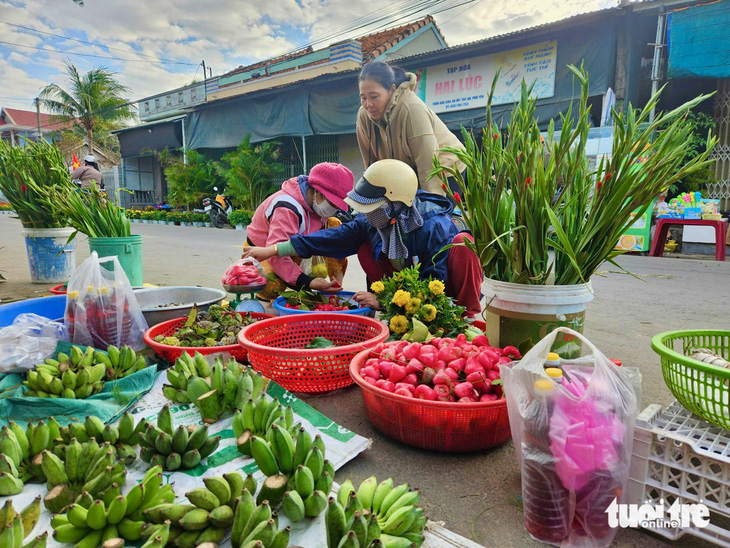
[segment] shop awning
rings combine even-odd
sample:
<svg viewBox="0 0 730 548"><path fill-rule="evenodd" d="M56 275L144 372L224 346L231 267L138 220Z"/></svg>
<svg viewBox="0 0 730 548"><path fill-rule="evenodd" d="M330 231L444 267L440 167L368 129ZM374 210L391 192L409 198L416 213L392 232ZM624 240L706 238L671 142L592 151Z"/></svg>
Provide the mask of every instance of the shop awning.
<svg viewBox="0 0 730 548"><path fill-rule="evenodd" d="M710 4L698 6L674 12L669 15L668 35L669 49L668 78L730 78L730 35L728 31L730 24L730 2L717 2Z"/></svg>
<svg viewBox="0 0 730 548"><path fill-rule="evenodd" d="M121 156L125 158L146 155L153 151L160 151L166 149L173 150L182 147L182 129L180 121L186 119L184 114L175 116L116 131L120 144Z"/></svg>

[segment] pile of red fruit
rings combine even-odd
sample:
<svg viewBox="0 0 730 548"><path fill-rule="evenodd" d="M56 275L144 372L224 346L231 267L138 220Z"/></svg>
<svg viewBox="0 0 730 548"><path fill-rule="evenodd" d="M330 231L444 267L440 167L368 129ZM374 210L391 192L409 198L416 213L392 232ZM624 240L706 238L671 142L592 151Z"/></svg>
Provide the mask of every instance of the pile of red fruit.
<svg viewBox="0 0 730 548"><path fill-rule="evenodd" d="M334 295L331 295L326 302L318 303L313 306L314 307L308 306L304 310L327 311L344 311L351 310L353 306L348 306L346 301ZM287 301L284 305L285 308L291 309L302 310L302 304L291 304Z"/></svg>
<svg viewBox="0 0 730 548"><path fill-rule="evenodd" d="M239 286L259 286L266 285L267 279L259 273L257 267L252 264L243 264L237 260L232 266L227 269L222 278L222 283L226 285Z"/></svg>
<svg viewBox="0 0 730 548"><path fill-rule="evenodd" d="M365 381L387 391L406 397L445 402L483 402L496 400L504 396L500 378L500 366L522 357L514 346L508 346L502 349L490 346L486 336L480 334L468 342L465 335L459 334L456 339L446 338L433 338L427 343L410 343L406 341L377 345L370 353L360 372Z"/></svg>

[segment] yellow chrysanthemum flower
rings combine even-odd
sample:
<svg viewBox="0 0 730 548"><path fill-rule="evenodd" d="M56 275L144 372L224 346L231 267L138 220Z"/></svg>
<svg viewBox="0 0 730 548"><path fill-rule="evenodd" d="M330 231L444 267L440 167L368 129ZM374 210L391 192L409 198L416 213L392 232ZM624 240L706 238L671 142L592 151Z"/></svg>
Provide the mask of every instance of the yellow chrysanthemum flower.
<svg viewBox="0 0 730 548"><path fill-rule="evenodd" d="M394 333L399 334L405 333L408 329L409 325L408 321L406 317L402 315L396 315L391 318L389 325L390 328Z"/></svg>
<svg viewBox="0 0 730 548"><path fill-rule="evenodd" d="M407 303L405 308L407 313L411 314L415 314L419 309L421 305L421 299L417 298L411 298L408 303Z"/></svg>
<svg viewBox="0 0 730 548"><path fill-rule="evenodd" d="M377 294L378 293L382 292L384 289L384 285L381 281L377 281L372 283L370 287L373 292Z"/></svg>
<svg viewBox="0 0 730 548"><path fill-rule="evenodd" d="M402 290L398 290L394 295L391 302L399 306L405 306L409 301L411 297L410 293Z"/></svg>
<svg viewBox="0 0 730 548"><path fill-rule="evenodd" d="M439 280L434 280L430 281L428 286L430 291L435 295L441 295L444 291L445 287L443 283Z"/></svg>
<svg viewBox="0 0 730 548"><path fill-rule="evenodd" d="M427 304L422 307L420 311L420 315L423 320L427 322L433 321L436 317L438 312L435 306L431 305L432 304Z"/></svg>

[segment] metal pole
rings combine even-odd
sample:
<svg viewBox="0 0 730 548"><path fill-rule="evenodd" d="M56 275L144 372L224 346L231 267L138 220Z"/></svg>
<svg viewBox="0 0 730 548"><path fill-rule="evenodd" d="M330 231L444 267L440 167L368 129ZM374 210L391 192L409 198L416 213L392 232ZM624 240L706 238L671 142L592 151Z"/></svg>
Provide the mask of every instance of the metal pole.
<svg viewBox="0 0 730 548"><path fill-rule="evenodd" d="M41 119L39 102L39 98L35 98L36 110L37 117L38 139L41 139Z"/></svg>
<svg viewBox="0 0 730 548"><path fill-rule="evenodd" d="M207 79L207 75L205 62L203 59L202 63L203 71L204 83Z"/></svg>
<svg viewBox="0 0 730 548"><path fill-rule="evenodd" d="M662 79L661 60L662 62L662 50L666 45L664 41L666 28L666 14L660 13L658 17L656 37L654 45L654 51L651 76L652 83L651 92L652 96L659 90L659 84ZM652 108L649 115L649 123L653 123L655 116L655 108Z"/></svg>
<svg viewBox="0 0 730 548"><path fill-rule="evenodd" d="M187 166L187 158L186 154L187 150L186 142L185 123L186 118L182 118L181 120L182 134L182 140L183 160L183 164Z"/></svg>
<svg viewBox="0 0 730 548"><path fill-rule="evenodd" d="M307 171L307 164L306 149L305 136L301 135L302 149L303 167L303 171L306 175Z"/></svg>

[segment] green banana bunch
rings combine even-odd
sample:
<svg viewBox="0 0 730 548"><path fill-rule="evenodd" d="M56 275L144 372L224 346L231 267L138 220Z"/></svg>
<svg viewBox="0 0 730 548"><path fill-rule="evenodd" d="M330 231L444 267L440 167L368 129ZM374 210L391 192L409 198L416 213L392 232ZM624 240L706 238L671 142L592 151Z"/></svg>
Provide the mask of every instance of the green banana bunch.
<svg viewBox="0 0 730 548"><path fill-rule="evenodd" d="M269 399L265 394L261 394L257 399L249 398L240 410L235 413L232 420L232 427L237 443L238 451L245 455L251 456L251 438L255 436L266 437L273 424L286 429L292 436L296 435L301 424L294 425L294 416L292 406L282 406L278 399Z"/></svg>
<svg viewBox="0 0 730 548"><path fill-rule="evenodd" d="M232 358L225 365L220 357L210 366L204 356L197 352L192 359L186 352L176 361L175 366L167 370L169 385L163 385L163 392L167 398L174 402L185 403L193 403L199 411L203 420L207 425L216 422L223 414L243 407L244 402L261 394L265 385L264 377L259 373L238 363Z"/></svg>
<svg viewBox="0 0 730 548"><path fill-rule="evenodd" d="M262 486L257 499L257 503L267 500L273 505L281 504L281 509L290 521L296 522L308 517L315 517L325 510L327 503L326 493L330 492L334 478L334 466L324 458L325 446L319 434L312 440L311 436L303 427L299 428L295 439L285 427L275 423L270 426L265 437L252 436L250 442L251 453L259 468L267 477Z"/></svg>
<svg viewBox="0 0 730 548"><path fill-rule="evenodd" d="M8 499L0 510L0 546L6 547L23 546L23 539L29 536L37 524L39 520L41 512L41 497L39 496L19 513L13 508L12 499ZM35 546L45 546L45 543L47 535L43 535L32 540L28 545Z"/></svg>
<svg viewBox="0 0 730 548"><path fill-rule="evenodd" d="M47 424L41 421L35 424L29 421L26 431L15 422L11 422L0 430L0 495L12 495L20 493L25 482L30 481L44 482L46 478L40 465L40 453L45 450L54 448L54 438L58 437L60 426L54 418L50 417Z"/></svg>
<svg viewBox="0 0 730 548"><path fill-rule="evenodd" d="M56 440L57 455L62 457L66 447L73 438L83 443L93 439L100 444L108 442L115 447L118 460L126 464L132 464L136 459L136 452L134 448L139 442L138 433L144 425L139 425L136 430L131 414L127 412L120 418L118 426L106 425L96 416L87 416L84 423L71 423L66 426L60 427L60 439Z"/></svg>
<svg viewBox="0 0 730 548"><path fill-rule="evenodd" d="M59 353L56 359L46 359L44 363L35 365L33 370L28 371L26 380L22 382L29 390L25 392L23 396L49 398L84 399L102 390L107 368L108 357L90 347L86 347L85 352L75 345L71 345L70 355ZM103 362L98 362L97 355L107 359Z"/></svg>
<svg viewBox="0 0 730 548"><path fill-rule="evenodd" d="M380 546L388 548L407 548L413 546L420 547L424 540L423 533L426 522L422 509L418 506L421 494L406 484L395 486L392 477L378 484L377 478L373 476L363 481L356 490L349 479L342 484L336 496L329 498L325 516L328 548L339 548L345 546L365 547Z"/></svg>
<svg viewBox="0 0 730 548"><path fill-rule="evenodd" d="M95 548L102 545L124 547L125 541L134 542L141 540L147 525L143 516L148 509L165 504L170 504L176 496L170 484L162 485L162 468L153 466L147 472L142 482L136 485L124 496L121 492L105 495L101 498L95 498L87 493L54 517L51 522L54 539L60 543L72 543L81 548ZM165 535L160 547L164 547L168 539ZM164 531L158 533L164 536Z"/></svg>
<svg viewBox="0 0 730 548"><path fill-rule="evenodd" d="M96 498L102 497L107 491L116 489L124 484L126 477L126 465L118 460L118 452L110 442L99 443L94 439L82 444L72 437L70 444L64 446L61 455L45 450L41 455L41 465L50 489L44 500L46 507L52 512L57 513L85 493Z"/></svg>
<svg viewBox="0 0 730 548"><path fill-rule="evenodd" d="M194 357L185 352L176 360L174 365L166 370L167 377L170 384L163 385L163 393L167 398L176 403L191 403L186 393L188 382L191 377L208 377L210 374L210 365L202 354L196 352Z"/></svg>
<svg viewBox="0 0 730 548"><path fill-rule="evenodd" d="M193 468L215 451L219 444L221 436L208 437L208 429L207 424L201 427L192 425L188 427L179 426L175 430L170 409L166 404L158 414L156 426L143 419L137 427L140 450L140 457L144 462L159 466L166 470L172 471Z"/></svg>
<svg viewBox="0 0 730 548"><path fill-rule="evenodd" d="M125 377L141 370L148 366L144 357L145 356L137 355L133 349L127 346L122 346L120 349L110 344L107 349L107 353L96 351L94 355L96 363L103 363L106 367L105 375L107 380L113 380Z"/></svg>
<svg viewBox="0 0 730 548"><path fill-rule="evenodd" d="M245 488L237 503L231 530L231 544L233 548L251 547L281 548L288 547L291 528L278 529L278 518L266 499L256 506L252 494Z"/></svg>
<svg viewBox="0 0 730 548"><path fill-rule="evenodd" d="M244 500L247 507L252 509L254 505L251 492L255 492L256 483L250 475L245 480L238 471L219 477L204 478L205 487L196 488L185 494L189 503L181 504L164 503L148 509L142 513L148 526L142 536L154 537L161 528L168 524L168 540L182 538L178 545L197 545L207 542L220 543L228 529L232 527L239 502ZM252 479L253 485L249 483Z"/></svg>

